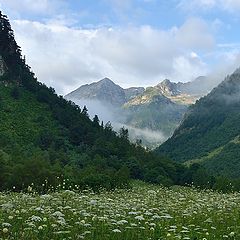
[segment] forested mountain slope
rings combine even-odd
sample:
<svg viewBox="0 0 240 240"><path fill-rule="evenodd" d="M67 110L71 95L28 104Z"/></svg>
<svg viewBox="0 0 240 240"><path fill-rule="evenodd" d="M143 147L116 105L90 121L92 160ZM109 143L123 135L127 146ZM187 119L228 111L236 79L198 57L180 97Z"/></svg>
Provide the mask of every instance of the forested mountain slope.
<svg viewBox="0 0 240 240"><path fill-rule="evenodd" d="M240 177L240 143L239 139L240 133L240 73L237 69L233 74L227 77L219 86L214 89L205 97L200 99L195 105L191 106L182 123L171 138L156 150L161 154L167 155L176 160L176 161L192 163L197 162L206 166L211 173L225 175L232 177Z"/></svg>

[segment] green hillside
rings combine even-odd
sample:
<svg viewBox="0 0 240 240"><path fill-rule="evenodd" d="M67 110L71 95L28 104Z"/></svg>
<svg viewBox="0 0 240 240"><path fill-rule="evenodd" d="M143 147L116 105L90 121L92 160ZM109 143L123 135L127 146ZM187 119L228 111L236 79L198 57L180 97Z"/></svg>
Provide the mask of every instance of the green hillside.
<svg viewBox="0 0 240 240"><path fill-rule="evenodd" d="M14 39L14 35L7 17L0 12L0 126L0 189L11 189L20 190L33 186L42 191L48 189L68 186L69 188L90 186L95 189L102 187L109 189L128 185L130 178L141 179L151 182L168 185L181 183L181 176L185 170L182 166L148 152L137 144L131 144L128 139L128 133L127 129L121 129L119 133L114 132L109 122L104 126L100 124L97 116L90 120L86 108L81 109L71 101L67 101L62 97L57 95L53 89L47 87L38 81L21 55L21 51Z"/></svg>
<svg viewBox="0 0 240 240"><path fill-rule="evenodd" d="M180 126L175 132L173 136L161 146L160 146L157 152L170 157L177 161L184 162L191 160L202 164L212 173L216 175L220 174L232 177L240 177L240 147L238 137L240 134L240 74L238 70L231 75L227 77L223 82L208 95L206 97L202 98L194 105L190 109L186 115L184 120Z"/></svg>

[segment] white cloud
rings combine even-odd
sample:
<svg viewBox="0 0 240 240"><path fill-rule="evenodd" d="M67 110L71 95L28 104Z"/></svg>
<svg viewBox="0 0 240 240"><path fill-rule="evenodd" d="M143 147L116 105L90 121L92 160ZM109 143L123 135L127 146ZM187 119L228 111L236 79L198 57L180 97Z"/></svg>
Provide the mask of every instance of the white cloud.
<svg viewBox="0 0 240 240"><path fill-rule="evenodd" d="M233 11L238 11L240 8L240 1L238 0L221 0L220 3L224 9L225 8L226 10Z"/></svg>
<svg viewBox="0 0 240 240"><path fill-rule="evenodd" d="M216 8L232 12L237 12L240 8L240 1L238 0L190 0L192 1L186 0L180 0L179 5L179 7L183 8L185 10L192 10L199 11L199 9L206 10L212 9L216 9Z"/></svg>
<svg viewBox="0 0 240 240"><path fill-rule="evenodd" d="M198 76L206 73L206 67L198 55L194 56L190 53L200 51L208 50L214 46L214 40L210 33L210 30L202 20L190 19L179 28L175 28L165 31L148 26L144 26L135 28L131 27L125 29L113 28L105 28L82 30L49 23L45 24L29 21L17 20L12 22L17 41L22 48L24 54L26 54L28 63L41 81L56 88L58 93L64 94L80 85L94 81L106 76L111 78L119 84L125 87L136 85L145 86L155 84L166 77L171 78L176 81L181 80L186 81ZM201 29L201 31L196 31L196 29Z"/></svg>
<svg viewBox="0 0 240 240"><path fill-rule="evenodd" d="M198 76L205 75L207 71L207 68L205 63L201 61L200 57L194 52L192 52L188 55L190 56L181 56L177 58L174 59L173 66L175 78L179 78L180 80L185 79L192 79L195 75L195 77Z"/></svg>
<svg viewBox="0 0 240 240"><path fill-rule="evenodd" d="M118 130L123 127L125 127L127 130L128 128L130 139L133 143L134 142L138 139L139 139L143 140L143 144L145 142L149 143L145 145L153 145L157 146L166 141L167 137L168 136L165 136L163 132L146 128L137 128L130 125L127 125L119 123L113 123L113 127L117 129L115 130Z"/></svg>
<svg viewBox="0 0 240 240"><path fill-rule="evenodd" d="M209 49L213 47L214 45L214 39L212 34L210 33L208 24L203 20L198 18L192 18L188 20L177 30L176 38L180 46L184 46L186 48L191 48L200 50L201 49Z"/></svg>

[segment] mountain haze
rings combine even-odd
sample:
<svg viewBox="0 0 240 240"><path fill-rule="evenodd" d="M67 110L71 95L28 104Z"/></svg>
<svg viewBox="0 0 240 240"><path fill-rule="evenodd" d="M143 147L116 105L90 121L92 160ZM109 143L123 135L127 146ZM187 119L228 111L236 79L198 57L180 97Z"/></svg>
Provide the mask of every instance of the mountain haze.
<svg viewBox="0 0 240 240"><path fill-rule="evenodd" d="M130 133L130 137L134 140L137 138L141 138L146 146L154 147L161 143L171 136L180 123L188 107L205 94L209 93L209 79L205 77L200 77L191 82L183 83L182 82L174 83L167 79L164 80L155 86L144 89L143 87L134 87L126 89L122 88L111 80L106 78L94 83L83 85L64 97L71 100L78 104L82 105L86 104L92 112L92 107L96 113L99 111L100 118L105 119L105 115L110 116L111 121L115 122L117 126L123 125L131 130ZM155 135L160 137L154 138L149 142L150 131L156 131ZM148 134L139 134L140 132L144 133L143 131ZM107 105L109 109L105 109Z"/></svg>

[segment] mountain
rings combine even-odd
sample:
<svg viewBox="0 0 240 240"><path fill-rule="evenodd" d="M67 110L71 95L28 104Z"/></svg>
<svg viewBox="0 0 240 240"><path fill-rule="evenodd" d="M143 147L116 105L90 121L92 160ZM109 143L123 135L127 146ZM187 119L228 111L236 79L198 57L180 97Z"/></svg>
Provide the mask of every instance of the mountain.
<svg viewBox="0 0 240 240"><path fill-rule="evenodd" d="M167 97L171 99L173 102L185 104L192 104L196 102L199 98L208 94L212 89L218 85L221 81L204 76L200 76L198 77L192 81L188 82L180 82L176 83L169 81L171 80L166 79L154 87L155 88L162 94Z"/></svg>
<svg viewBox="0 0 240 240"><path fill-rule="evenodd" d="M208 78L203 76L201 76L192 81L184 83L182 82L175 83L170 81L171 80L166 79L154 87L156 89L162 94L167 97L171 99L173 102L186 105L194 104L199 98L205 95L211 91L215 86L216 82L212 83L211 79Z"/></svg>
<svg viewBox="0 0 240 240"><path fill-rule="evenodd" d="M126 98L125 94L124 89L123 89L108 78L105 78L101 80L100 81L89 84L84 85L82 86L70 93L65 96L68 99L78 99L78 100L82 99L97 100L101 101L105 103L116 105L118 106L123 104L126 102Z"/></svg>
<svg viewBox="0 0 240 240"><path fill-rule="evenodd" d="M199 163L203 165L214 175L223 175L231 177L240 177L240 92L240 72L238 68L233 74L229 76L206 96L197 101L196 104L191 106L185 116L184 120L174 133L172 137L168 140L156 150L158 153L166 155L180 162L186 162L186 164Z"/></svg>
<svg viewBox="0 0 240 240"><path fill-rule="evenodd" d="M200 85L205 86L208 82L206 77L200 77L191 82L183 83L179 82L175 83L167 79L164 80L160 83L153 87L148 87L145 91L145 88L141 87L133 87L125 89L116 84L111 80L109 78L105 78L97 82L89 84L83 85L78 88L65 96L68 99L74 99L81 100L79 99L97 100L117 106L120 106L124 104L129 105L127 101L130 101L136 97L136 99L139 95L143 95L148 98L154 95L162 95L170 99L174 102L184 104L186 105L194 103L199 97L209 92L209 88L206 87L200 88Z"/></svg>
<svg viewBox="0 0 240 240"><path fill-rule="evenodd" d="M187 106L193 104L201 97L207 94L213 88L211 84L209 84L209 79L205 77L198 77L193 81L184 83L180 82L176 83L166 79L161 82L155 86L146 88L146 90L132 98L127 102L125 103L125 107L133 105L143 104L151 102L155 96L159 96L168 98L172 102L176 104L186 105Z"/></svg>
<svg viewBox="0 0 240 240"><path fill-rule="evenodd" d="M124 89L114 83L111 79L105 78L97 82L85 85L84 85L64 97L82 105L87 105L92 113L92 109L100 115L101 119L111 118L111 121L115 122L117 126L123 125L130 130L130 138L134 141L138 138L142 139L144 145L151 148L160 144L172 135L174 131L179 125L182 120L185 113L190 105L195 103L197 99L209 92L211 88L210 80L206 77L199 77L191 82L184 83L180 82L176 83L166 79L155 86L145 88L139 87L135 87ZM151 135L155 137L150 137Z"/></svg>
<svg viewBox="0 0 240 240"><path fill-rule="evenodd" d="M195 103L197 99L198 99L209 91L207 87L204 87L204 89L199 88L200 82L203 82L203 85L206 86L208 81L206 77L200 77L191 82L183 83L179 82L175 83L167 79L164 80L155 86L146 88L146 90L141 94L130 100L124 104L124 109L127 116L125 123L131 126L137 127L141 129L150 129L156 131L161 131L164 137L161 138L161 141L158 140L155 145L161 143L173 134L174 131L179 125L182 120L185 113L190 105ZM197 88L199 92L197 95Z"/></svg>
<svg viewBox="0 0 240 240"><path fill-rule="evenodd" d="M83 85L78 88L65 96L68 99L72 99L79 100L83 99L92 100L97 100L102 102L105 104L110 104L116 106L121 106L127 101L144 92L144 88L140 87L133 87L126 89L121 88L121 87L108 78L105 78L101 80L100 81L89 84Z"/></svg>
<svg viewBox="0 0 240 240"><path fill-rule="evenodd" d="M105 78L100 81L84 85L65 96L66 99L69 99L80 105L87 105L91 112L97 112L100 116L101 119L106 119L106 116L114 122L118 129L119 125L123 125L129 129L131 129L130 134L130 138L134 141L138 138L142 139L144 145L151 147L156 146L164 141L171 135L182 119L185 112L186 112L188 105L193 103L196 99L192 96L180 92L178 88L178 84L174 83L169 80L165 80L156 86L145 89L142 87L132 87L127 89L123 89L108 78ZM158 131L158 133L151 133L155 137L150 137L150 132L148 131Z"/></svg>
<svg viewBox="0 0 240 240"><path fill-rule="evenodd" d="M163 81L154 87L162 94L166 96L175 96L181 94L181 91L179 91L178 86L176 83L169 81L171 80L166 79L164 80Z"/></svg>
<svg viewBox="0 0 240 240"><path fill-rule="evenodd" d="M86 108L81 109L75 104L56 94L54 90L39 82L21 54L21 50L14 39L14 35L7 17L0 12L0 67L1 71L0 82L0 190L10 190L19 191L31 188L42 193L49 191L61 189L79 189L87 186L96 190L103 187L107 189L128 186L130 178L169 185L180 183L181 175L186 170L182 166L164 158L159 157L152 153L148 152L138 144L130 144L128 137L128 131L123 128L117 134L109 123L102 127L97 116L91 121ZM115 90L121 100L122 91L109 80L105 79L97 86L102 90L111 85Z"/></svg>
<svg viewBox="0 0 240 240"><path fill-rule="evenodd" d="M155 145L162 142L173 133L174 130L179 124L183 118L183 116L189 106L175 103L155 89L153 88L147 88L144 93L132 99L124 105L124 112L126 116L125 123L132 126L142 129L149 129L157 131L162 131L163 137L158 140Z"/></svg>

